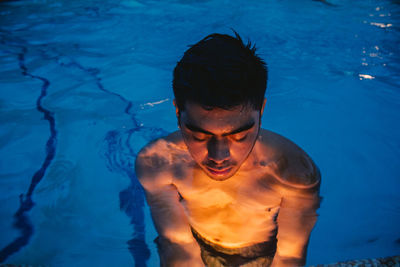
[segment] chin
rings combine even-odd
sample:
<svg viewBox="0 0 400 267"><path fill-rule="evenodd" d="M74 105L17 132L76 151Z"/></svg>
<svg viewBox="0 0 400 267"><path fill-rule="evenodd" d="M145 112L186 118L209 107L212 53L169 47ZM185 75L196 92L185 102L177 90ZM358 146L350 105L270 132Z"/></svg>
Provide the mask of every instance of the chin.
<svg viewBox="0 0 400 267"><path fill-rule="evenodd" d="M225 177L217 177L209 175L207 176L213 180L218 181L224 181L229 179L230 177L231 179L231 176Z"/></svg>

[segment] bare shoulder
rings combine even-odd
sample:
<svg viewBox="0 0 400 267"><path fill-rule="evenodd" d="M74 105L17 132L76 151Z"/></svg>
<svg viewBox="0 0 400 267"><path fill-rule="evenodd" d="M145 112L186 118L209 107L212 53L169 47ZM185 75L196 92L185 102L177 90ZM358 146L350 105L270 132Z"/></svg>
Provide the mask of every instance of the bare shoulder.
<svg viewBox="0 0 400 267"><path fill-rule="evenodd" d="M135 166L136 175L144 187L149 184L166 184L170 183L170 179L171 177L170 172L174 165L177 161L176 158L179 154L182 157L185 153L185 149L182 145L182 141L179 132L175 132L167 136L157 139L151 142L141 149L136 159Z"/></svg>
<svg viewBox="0 0 400 267"><path fill-rule="evenodd" d="M308 188L318 186L321 178L319 169L310 157L298 145L286 138L274 132L266 130L262 130L260 135L261 135L262 144L266 150L272 151L271 159L268 164L277 178L282 182L296 188Z"/></svg>

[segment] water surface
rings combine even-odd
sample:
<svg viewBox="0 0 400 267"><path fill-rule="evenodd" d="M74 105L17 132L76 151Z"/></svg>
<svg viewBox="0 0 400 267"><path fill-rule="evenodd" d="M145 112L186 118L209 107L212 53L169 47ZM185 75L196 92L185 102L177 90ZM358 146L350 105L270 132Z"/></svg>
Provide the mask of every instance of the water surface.
<svg viewBox="0 0 400 267"><path fill-rule="evenodd" d="M156 236L142 192L134 174L135 155L143 145L155 138L177 129L172 104L172 69L189 45L214 32L231 33L230 27L257 44L260 56L267 61L270 72L263 126L288 137L305 149L319 166L323 177L321 193L324 198L319 219L311 237L307 264L336 262L351 259L392 256L400 253L400 213L399 180L400 148L399 37L400 7L398 1L331 1L331 5L316 1L193 1L76 1L27 0L0 2L0 202L0 262L19 264L43 264L53 266L132 266L158 266L158 259L153 240Z"/></svg>

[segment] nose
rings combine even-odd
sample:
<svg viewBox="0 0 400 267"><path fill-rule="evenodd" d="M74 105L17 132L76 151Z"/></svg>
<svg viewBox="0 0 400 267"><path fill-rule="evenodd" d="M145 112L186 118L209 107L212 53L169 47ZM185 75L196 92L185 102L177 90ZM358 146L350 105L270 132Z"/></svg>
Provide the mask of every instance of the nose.
<svg viewBox="0 0 400 267"><path fill-rule="evenodd" d="M212 138L211 138L207 146L208 150L208 159L216 163L217 164L221 164L225 161L229 159L230 155L229 142L227 138L221 137L223 138L214 137Z"/></svg>

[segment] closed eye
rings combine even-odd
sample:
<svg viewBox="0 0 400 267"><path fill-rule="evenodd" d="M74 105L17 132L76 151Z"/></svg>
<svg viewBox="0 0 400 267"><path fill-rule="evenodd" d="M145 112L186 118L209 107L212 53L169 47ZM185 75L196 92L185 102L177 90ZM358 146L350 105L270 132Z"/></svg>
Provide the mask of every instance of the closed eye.
<svg viewBox="0 0 400 267"><path fill-rule="evenodd" d="M192 137L195 141L200 142L206 141L207 137L205 134L199 133L194 133L193 132Z"/></svg>
<svg viewBox="0 0 400 267"><path fill-rule="evenodd" d="M243 141L247 138L248 134L246 133L239 133L237 134L231 135L231 137L234 141L239 142Z"/></svg>

